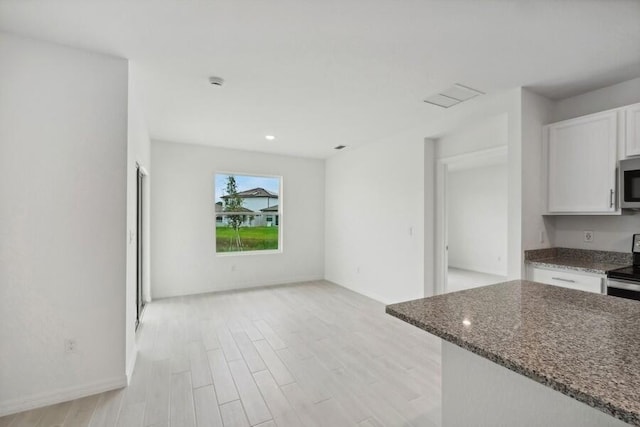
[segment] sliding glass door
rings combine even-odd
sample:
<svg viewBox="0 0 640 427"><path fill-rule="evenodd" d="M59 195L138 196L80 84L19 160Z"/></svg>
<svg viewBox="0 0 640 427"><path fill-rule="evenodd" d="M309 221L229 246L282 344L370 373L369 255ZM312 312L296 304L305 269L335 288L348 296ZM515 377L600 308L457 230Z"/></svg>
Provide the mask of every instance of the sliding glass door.
<svg viewBox="0 0 640 427"><path fill-rule="evenodd" d="M137 310L136 317L136 328L138 327L144 306L145 302L143 294L143 210L143 191L144 187L143 183L144 179L144 174L138 165L137 172L137 205L136 214L137 218L136 225L136 250L137 254L136 259L136 269L137 273L136 280L136 306Z"/></svg>

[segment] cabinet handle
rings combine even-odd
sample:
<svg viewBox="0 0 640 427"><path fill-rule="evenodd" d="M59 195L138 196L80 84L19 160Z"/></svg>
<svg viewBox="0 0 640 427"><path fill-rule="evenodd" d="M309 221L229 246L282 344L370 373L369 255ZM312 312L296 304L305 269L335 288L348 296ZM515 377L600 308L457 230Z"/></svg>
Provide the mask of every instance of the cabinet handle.
<svg viewBox="0 0 640 427"><path fill-rule="evenodd" d="M612 189L610 189L610 208L613 208L614 206L614 190Z"/></svg>
<svg viewBox="0 0 640 427"><path fill-rule="evenodd" d="M558 277L552 277L552 280L556 280L571 283L575 283L575 280L562 278Z"/></svg>

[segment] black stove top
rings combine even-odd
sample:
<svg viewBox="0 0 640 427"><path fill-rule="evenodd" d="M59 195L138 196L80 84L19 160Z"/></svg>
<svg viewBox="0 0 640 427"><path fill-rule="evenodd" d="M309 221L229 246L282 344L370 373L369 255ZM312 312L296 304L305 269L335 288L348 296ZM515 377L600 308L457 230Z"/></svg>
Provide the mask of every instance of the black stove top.
<svg viewBox="0 0 640 427"><path fill-rule="evenodd" d="M640 282L640 265L632 265L613 270L607 271L607 278L616 278L621 279L634 280Z"/></svg>

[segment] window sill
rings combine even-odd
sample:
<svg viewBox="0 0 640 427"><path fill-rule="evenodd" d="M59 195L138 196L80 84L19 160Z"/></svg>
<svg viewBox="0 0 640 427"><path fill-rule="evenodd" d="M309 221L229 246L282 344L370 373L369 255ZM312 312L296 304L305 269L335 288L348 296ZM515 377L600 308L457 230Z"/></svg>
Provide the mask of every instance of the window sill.
<svg viewBox="0 0 640 427"><path fill-rule="evenodd" d="M238 256L261 255L274 255L283 253L282 249L275 250L268 250L248 251L226 252L216 252L216 257L229 257Z"/></svg>

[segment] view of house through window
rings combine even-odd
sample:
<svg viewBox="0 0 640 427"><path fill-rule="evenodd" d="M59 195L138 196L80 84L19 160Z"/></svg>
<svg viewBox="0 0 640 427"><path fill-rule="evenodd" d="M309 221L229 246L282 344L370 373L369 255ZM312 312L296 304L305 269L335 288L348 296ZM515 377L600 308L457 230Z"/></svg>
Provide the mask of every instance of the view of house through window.
<svg viewBox="0 0 640 427"><path fill-rule="evenodd" d="M277 250L280 248L279 229L281 225L280 210L280 191L281 177L273 177L257 176L234 174L216 174L215 178L216 252L221 253L252 251Z"/></svg>

